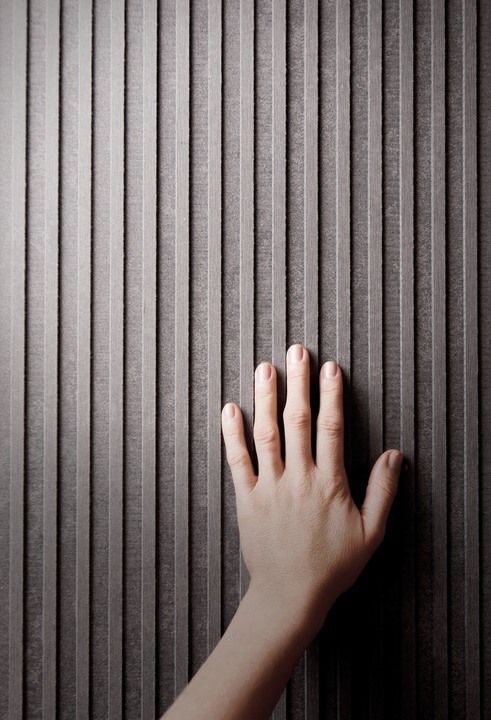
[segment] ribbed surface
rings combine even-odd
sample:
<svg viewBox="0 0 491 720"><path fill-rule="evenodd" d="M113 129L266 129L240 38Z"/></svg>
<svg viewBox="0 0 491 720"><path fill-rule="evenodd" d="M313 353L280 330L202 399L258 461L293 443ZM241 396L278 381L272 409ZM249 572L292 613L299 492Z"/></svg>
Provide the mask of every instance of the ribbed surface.
<svg viewBox="0 0 491 720"><path fill-rule="evenodd" d="M313 387L322 361L335 357L343 368L346 391L346 461L356 502L362 501L370 467L383 448L400 446L408 460L382 546L355 585L334 607L322 632L300 661L275 711L274 719L486 718L491 716L491 351L491 244L486 240L491 218L491 4L468 0L398 1L230 0L1 0L0 7L0 396L0 670L0 718L153 718L164 711L208 656L231 619L249 580L240 553L233 486L221 438L220 411L227 399L242 405L252 454L253 372L260 360L271 359L279 371L280 421L285 397L285 351L292 342L304 341L311 354Z"/></svg>

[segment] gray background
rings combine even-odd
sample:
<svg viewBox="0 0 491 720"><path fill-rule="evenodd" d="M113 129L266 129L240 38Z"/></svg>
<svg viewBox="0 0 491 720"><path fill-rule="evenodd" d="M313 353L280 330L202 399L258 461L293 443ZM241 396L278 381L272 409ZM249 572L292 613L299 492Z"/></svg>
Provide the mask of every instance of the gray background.
<svg viewBox="0 0 491 720"><path fill-rule="evenodd" d="M320 636L300 661L275 713L275 718L491 718L491 395L491 247L487 233L491 219L491 3L342 0L326 2L206 0L111 0L0 0L1 159L0 304L0 716L12 718L151 718L163 711L204 660L231 619L248 580L240 556L233 487L220 434L220 409L228 399L240 403L252 431L254 365L267 358L277 365L284 400L284 355L291 342L305 342L311 354L314 391L319 364L332 357L342 365L346 390L346 460L355 499L361 502L372 462L386 447L400 447L408 459L383 544L354 587L336 603Z"/></svg>

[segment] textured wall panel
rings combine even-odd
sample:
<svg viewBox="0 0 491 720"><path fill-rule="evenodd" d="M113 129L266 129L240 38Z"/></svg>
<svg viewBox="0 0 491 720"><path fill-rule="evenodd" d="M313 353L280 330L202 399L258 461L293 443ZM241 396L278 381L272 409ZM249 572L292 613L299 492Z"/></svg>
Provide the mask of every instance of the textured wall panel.
<svg viewBox="0 0 491 720"><path fill-rule="evenodd" d="M346 460L354 498L360 504L373 461L386 447L401 447L408 459L383 543L355 585L334 605L320 634L300 660L274 712L274 719L491 718L491 325L491 243L491 3L468 0L255 0L1 0L0 5L0 396L0 716L7 718L153 718L164 711L217 644L249 582L240 551L233 486L222 443L220 413L226 400L238 401L248 422L247 439L256 463L252 438L254 366L272 359L279 372L280 422L285 398L285 353L288 345L302 340L310 350L314 391L321 362L336 357L345 374Z"/></svg>

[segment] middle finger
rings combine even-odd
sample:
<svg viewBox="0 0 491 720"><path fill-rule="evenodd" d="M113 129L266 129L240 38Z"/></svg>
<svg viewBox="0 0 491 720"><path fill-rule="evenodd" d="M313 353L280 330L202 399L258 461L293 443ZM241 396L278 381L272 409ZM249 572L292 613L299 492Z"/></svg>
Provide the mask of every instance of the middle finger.
<svg viewBox="0 0 491 720"><path fill-rule="evenodd" d="M302 470L310 469L313 464L311 438L311 423L309 361L309 355L307 349L302 344L297 344L290 347L287 356L287 397L283 415L285 431L285 464L293 465Z"/></svg>

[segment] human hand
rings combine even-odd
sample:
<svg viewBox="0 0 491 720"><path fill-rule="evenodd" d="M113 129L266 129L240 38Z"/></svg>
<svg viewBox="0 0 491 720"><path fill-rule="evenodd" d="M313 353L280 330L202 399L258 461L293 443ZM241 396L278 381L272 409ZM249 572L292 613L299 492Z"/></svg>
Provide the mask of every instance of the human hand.
<svg viewBox="0 0 491 720"><path fill-rule="evenodd" d="M254 435L259 471L256 477L245 440L242 413L236 404L228 403L222 410L222 425L227 457L234 481L241 548L251 579L249 588L274 605L293 607L310 623L310 636L318 631L336 598L353 584L384 537L388 515L397 490L402 454L396 450L387 450L377 460L372 469L361 510L353 501L344 464L343 439L344 430L342 373L336 363L324 363L320 375L320 406L317 422L316 460L311 454L311 417L309 379L309 353L302 345L292 345L287 355L287 397L283 415L285 434L285 461L282 460L277 415L276 371L273 365L264 362L256 368ZM332 377L327 371L331 366L336 371ZM229 408L235 409L232 416L226 415ZM269 376L261 374L263 369L269 370Z"/></svg>

